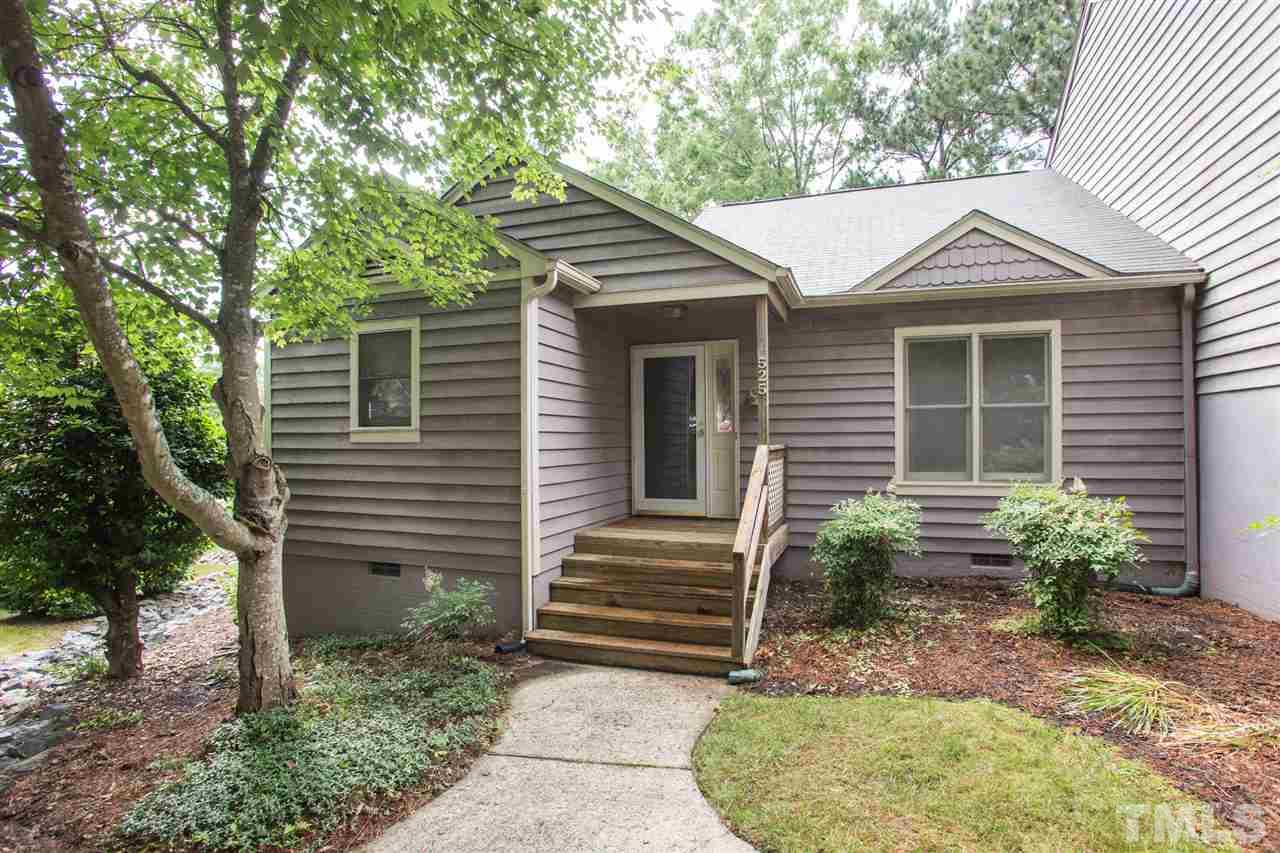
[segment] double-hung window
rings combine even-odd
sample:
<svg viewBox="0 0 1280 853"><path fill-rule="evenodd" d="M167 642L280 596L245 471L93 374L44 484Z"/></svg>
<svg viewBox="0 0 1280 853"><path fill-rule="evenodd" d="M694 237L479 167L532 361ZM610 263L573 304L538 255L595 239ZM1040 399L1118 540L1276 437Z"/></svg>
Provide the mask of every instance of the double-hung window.
<svg viewBox="0 0 1280 853"><path fill-rule="evenodd" d="M420 318L359 322L351 340L351 440L368 442L389 441L398 442L417 441L419 437L420 387Z"/></svg>
<svg viewBox="0 0 1280 853"><path fill-rule="evenodd" d="M982 493L1012 482L1048 482L1061 478L1061 432L1060 323L1053 321L1041 323L1015 323L990 325L900 328L896 330L895 387L896 481L899 491L925 490L956 491L972 488Z"/></svg>

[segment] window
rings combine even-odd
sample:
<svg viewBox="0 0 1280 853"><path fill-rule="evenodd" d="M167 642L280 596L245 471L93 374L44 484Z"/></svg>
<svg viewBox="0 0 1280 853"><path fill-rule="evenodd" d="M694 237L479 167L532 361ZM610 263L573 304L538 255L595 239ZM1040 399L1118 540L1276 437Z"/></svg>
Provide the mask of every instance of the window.
<svg viewBox="0 0 1280 853"><path fill-rule="evenodd" d="M1059 323L1023 323L982 326L901 328L897 330L896 389L897 487L917 483L933 484L944 489L971 486L991 488L1016 481L1049 481L1059 479L1061 448L1059 354Z"/></svg>
<svg viewBox="0 0 1280 853"><path fill-rule="evenodd" d="M419 322L417 317L408 319L359 323L351 342L351 437L353 441L418 441L420 397L419 366Z"/></svg>

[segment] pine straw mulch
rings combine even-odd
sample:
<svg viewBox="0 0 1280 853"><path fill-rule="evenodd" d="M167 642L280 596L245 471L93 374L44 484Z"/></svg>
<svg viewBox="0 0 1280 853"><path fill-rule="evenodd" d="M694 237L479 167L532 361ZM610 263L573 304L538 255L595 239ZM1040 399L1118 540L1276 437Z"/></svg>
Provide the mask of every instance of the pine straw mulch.
<svg viewBox="0 0 1280 853"><path fill-rule="evenodd" d="M1008 631L1006 626L1035 612L1009 582L985 577L936 580L900 579L898 591L903 617L866 632L833 630L825 621L820 590L808 585L781 583L772 590L756 664L766 675L752 690L771 695L816 694L848 695L898 693L957 698L988 698L1106 739L1130 757L1142 760L1190 794L1214 805L1223 819L1239 804L1261 807L1268 827L1262 847L1280 850L1280 747L1274 744L1250 750L1173 745L1156 737L1130 736L1105 720L1069 714L1064 707L1064 675L1105 665L1184 684L1235 714L1258 720L1280 718L1280 625L1219 602L1200 599L1167 599L1116 592L1105 593L1105 628L1125 642L1072 647L1048 638Z"/></svg>
<svg viewBox="0 0 1280 853"><path fill-rule="evenodd" d="M232 718L237 695L235 684L237 633L228 611L222 607L191 621L158 648L144 651L144 675L130 683L95 682L80 685L51 699L68 704L75 720L86 720L106 709L143 712L143 723L109 730L80 732L48 752L49 760L0 795L0 852L57 853L134 849L114 835L115 826L140 798L161 784L176 779L181 762L202 757L206 738L219 724ZM393 799L383 798L369 802L351 822L323 840L320 850L349 851L359 847L460 779L489 744L478 744L433 769L420 786ZM528 655L493 656L491 644L465 650L511 671L512 683L535 673ZM312 849L310 837L298 848Z"/></svg>

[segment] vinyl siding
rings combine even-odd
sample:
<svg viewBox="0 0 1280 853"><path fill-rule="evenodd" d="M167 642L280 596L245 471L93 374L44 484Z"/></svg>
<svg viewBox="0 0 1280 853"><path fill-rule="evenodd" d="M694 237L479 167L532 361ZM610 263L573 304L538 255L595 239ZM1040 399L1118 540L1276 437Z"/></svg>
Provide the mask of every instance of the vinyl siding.
<svg viewBox="0 0 1280 853"><path fill-rule="evenodd" d="M536 574L559 571L562 558L572 551L574 535L579 530L630 514L631 498L629 418L628 350L625 342L609 322L598 314L573 309L570 296L562 288L539 300L538 357L540 562Z"/></svg>
<svg viewBox="0 0 1280 853"><path fill-rule="evenodd" d="M1205 593L1273 617L1280 615L1280 582L1274 570L1280 557L1280 538L1246 535L1245 525L1280 511L1280 458L1269 452L1280 429L1280 50L1280 2L1273 0L1226 1L1111 0L1091 5L1068 100L1061 119L1050 166L1200 263L1210 276L1197 304L1195 350L1198 402L1201 535L1200 560Z"/></svg>
<svg viewBox="0 0 1280 853"><path fill-rule="evenodd" d="M459 206L478 215L492 215L498 219L500 230L553 257L562 259L600 280L604 292L673 288L759 281L756 275L582 190L568 185L563 201L543 195L535 202L518 201L510 197L515 183L509 178L498 177L473 191L470 198L459 201Z"/></svg>
<svg viewBox="0 0 1280 853"><path fill-rule="evenodd" d="M1007 322L1061 319L1063 336L1063 465L1065 477L1083 477L1093 495L1127 497L1137 513L1137 522L1154 540L1146 549L1152 577L1173 575L1185 555L1179 313L1177 293L1161 290L1061 297L1036 297L795 312L788 324L771 325L771 438L787 446L788 519L794 546L809 547L834 502L885 486L894 477L894 327ZM990 537L980 526L979 516L994 507L995 499L964 497L914 497L924 508L922 545L930 557L967 567L969 553L1008 554L1007 545Z"/></svg>
<svg viewBox="0 0 1280 853"><path fill-rule="evenodd" d="M386 589L402 589L404 580L393 582L368 574L368 561L401 563L405 574L421 578L424 565L449 576L489 576L500 589L517 589L516 598L505 592L498 602L503 624L518 624L518 580L520 566L519 279L495 282L470 307L440 310L419 298L388 298L376 305L371 317L421 317L421 431L418 443L374 444L349 442L349 345L345 338L273 349L271 363L272 439L275 458L283 467L293 494L285 546L286 600L292 630L339 629L358 619L367 608L367 625L389 627L396 621Z"/></svg>
<svg viewBox="0 0 1280 853"><path fill-rule="evenodd" d="M1242 2L1111 0L1093 4L1050 166L1202 265L1210 275L1197 309L1196 355L1198 391L1201 395L1280 386L1280 50L1280 1L1246 0Z"/></svg>

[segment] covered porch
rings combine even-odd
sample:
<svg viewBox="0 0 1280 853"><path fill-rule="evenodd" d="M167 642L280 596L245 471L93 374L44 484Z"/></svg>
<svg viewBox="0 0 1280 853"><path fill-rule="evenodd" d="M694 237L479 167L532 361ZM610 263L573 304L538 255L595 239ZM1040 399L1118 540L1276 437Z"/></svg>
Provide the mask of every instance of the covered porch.
<svg viewBox="0 0 1280 853"><path fill-rule="evenodd" d="M724 297L604 304L551 294L539 301L539 524L541 539L527 637L532 651L554 657L679 671L722 674L750 663L762 616L770 569L786 548L785 447L768 445L768 327L784 319L767 295L740 295L730 288Z"/></svg>

